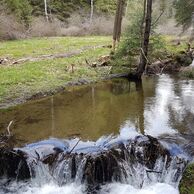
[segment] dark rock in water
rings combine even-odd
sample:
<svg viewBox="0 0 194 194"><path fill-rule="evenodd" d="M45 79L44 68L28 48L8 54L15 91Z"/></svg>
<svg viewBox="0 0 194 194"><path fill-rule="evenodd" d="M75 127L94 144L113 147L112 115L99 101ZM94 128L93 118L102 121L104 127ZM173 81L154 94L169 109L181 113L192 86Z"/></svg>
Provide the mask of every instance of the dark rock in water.
<svg viewBox="0 0 194 194"><path fill-rule="evenodd" d="M15 179L22 180L30 178L30 173L26 159L24 155L26 155L25 154L19 151L15 151L13 148L17 140L15 136L4 134L0 134L0 177L5 176L11 179Z"/></svg>
<svg viewBox="0 0 194 194"><path fill-rule="evenodd" d="M1 148L0 153L0 177L5 176L12 179L21 180L29 179L30 177L30 171L25 157L23 153L18 151L19 152L17 152L13 150L2 150Z"/></svg>
<svg viewBox="0 0 194 194"><path fill-rule="evenodd" d="M179 188L180 190L180 194L194 194L194 164L190 164L186 169L184 173L183 174L182 180L181 180Z"/></svg>

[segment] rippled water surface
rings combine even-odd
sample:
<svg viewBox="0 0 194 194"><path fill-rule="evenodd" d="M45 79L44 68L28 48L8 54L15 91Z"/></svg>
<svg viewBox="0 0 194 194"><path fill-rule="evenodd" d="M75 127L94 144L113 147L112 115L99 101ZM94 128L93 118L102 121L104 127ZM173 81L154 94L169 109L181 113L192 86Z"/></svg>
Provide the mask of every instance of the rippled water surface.
<svg viewBox="0 0 194 194"><path fill-rule="evenodd" d="M72 88L64 93L40 100L29 102L23 105L18 106L9 110L0 111L0 130L4 130L11 120L15 120L11 130L28 142L32 142L51 137L66 138L75 136L87 140L95 140L104 135L108 135L112 133L117 134L123 128L135 129L144 134L149 134L153 136L158 136L166 133L171 134L179 132L189 134L193 132L194 118L194 81L179 80L168 75L163 75L156 77L148 77L143 79L143 84L131 82L124 79L118 79L80 88Z"/></svg>

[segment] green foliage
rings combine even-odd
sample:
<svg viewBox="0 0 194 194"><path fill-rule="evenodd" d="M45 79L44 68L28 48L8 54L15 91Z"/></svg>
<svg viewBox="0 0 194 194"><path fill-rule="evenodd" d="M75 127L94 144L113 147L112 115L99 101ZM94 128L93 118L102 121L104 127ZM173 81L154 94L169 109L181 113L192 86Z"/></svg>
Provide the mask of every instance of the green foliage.
<svg viewBox="0 0 194 194"><path fill-rule="evenodd" d="M194 11L194 0L187 1L185 0L177 0L176 2L175 0L174 6L176 10L176 14L175 17L177 21L178 25L182 25L184 29L186 29L190 27L192 23L192 14Z"/></svg>
<svg viewBox="0 0 194 194"><path fill-rule="evenodd" d="M48 13L53 16L57 17L59 20L64 21L71 16L71 14L75 12L81 15L83 14L85 15L89 15L90 13L90 0L47 0L48 9ZM98 13L98 12L108 14L112 14L116 8L116 2L113 0L95 0L94 3L94 11ZM33 8L32 14L35 16L43 16L44 14L44 1L42 0L28 0L30 4Z"/></svg>
<svg viewBox="0 0 194 194"><path fill-rule="evenodd" d="M0 0L1 5L3 5L7 8L8 12L13 14L17 17L20 22L24 22L24 24L28 27L30 23L33 16L37 17L40 16L44 16L45 14L44 0ZM81 15L87 16L87 14L89 18L90 12L90 0L47 0L48 13L51 20L54 16L55 17L62 21L65 21L74 13ZM95 0L94 3L94 12L97 14L102 13L106 15L113 15L116 8L116 1L112 0Z"/></svg>
<svg viewBox="0 0 194 194"><path fill-rule="evenodd" d="M129 25L128 30L124 36L117 51L116 52L114 58L115 56L116 61L120 61L123 65L127 65L133 63L136 56L139 54L141 41L140 34L140 27L138 18L134 18L134 22ZM119 63L117 62L116 62L117 64Z"/></svg>
<svg viewBox="0 0 194 194"><path fill-rule="evenodd" d="M131 66L131 64L135 62L136 58L139 54L141 45L141 25L143 14L142 16L143 8L142 3L141 3L137 0L133 2L131 1L129 2L131 7L128 11L127 16L128 17L130 22L119 46L114 56L114 64L116 65Z"/></svg>
<svg viewBox="0 0 194 194"><path fill-rule="evenodd" d="M150 38L149 51L149 58L151 62L158 60L160 57L161 59L166 57L166 51L167 53L166 47L166 43L163 37L159 34L153 33Z"/></svg>
<svg viewBox="0 0 194 194"><path fill-rule="evenodd" d="M55 16L60 20L64 20L69 17L73 12L81 10L87 8L85 7L89 7L89 2L86 0L47 0L48 9L48 13ZM44 14L44 1L42 0L29 0L30 3L33 8L33 15L36 16L43 16Z"/></svg>
<svg viewBox="0 0 194 194"><path fill-rule="evenodd" d="M142 31L141 27L142 25L143 11L143 3L138 0L135 0L134 2L129 5L133 4L133 7L129 10L128 17L130 21L126 34L124 34L123 38L114 56L115 61L114 64L117 65L121 64L122 65L130 67L133 67L132 64L136 65L138 61L141 47L141 35ZM152 28L151 38L150 36L149 53L149 61L153 61L159 58L162 58L163 54L165 51L165 42L161 35L156 34Z"/></svg>
<svg viewBox="0 0 194 194"><path fill-rule="evenodd" d="M96 0L95 3L95 7L98 12L102 12L108 14L114 14L116 9L117 1L113 0Z"/></svg>
<svg viewBox="0 0 194 194"><path fill-rule="evenodd" d="M194 194L194 165L192 164L188 166L186 170L183 174L183 175L180 185L179 190L180 188L180 194Z"/></svg>
<svg viewBox="0 0 194 194"><path fill-rule="evenodd" d="M20 22L24 23L27 28L29 27L31 20L32 7L31 6L28 1L29 0L1 0L0 2L4 4L8 9L8 13L9 12L15 15Z"/></svg>

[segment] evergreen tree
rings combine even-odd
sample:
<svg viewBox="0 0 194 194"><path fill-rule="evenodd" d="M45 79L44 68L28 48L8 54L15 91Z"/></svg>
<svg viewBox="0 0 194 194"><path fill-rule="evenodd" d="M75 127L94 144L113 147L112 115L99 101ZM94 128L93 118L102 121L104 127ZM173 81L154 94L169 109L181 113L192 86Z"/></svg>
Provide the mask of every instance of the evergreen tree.
<svg viewBox="0 0 194 194"><path fill-rule="evenodd" d="M178 25L182 25L184 30L186 30L188 28L192 25L192 18L194 11L194 0L177 0L174 2L174 6L176 10L176 14L175 17L177 21Z"/></svg>

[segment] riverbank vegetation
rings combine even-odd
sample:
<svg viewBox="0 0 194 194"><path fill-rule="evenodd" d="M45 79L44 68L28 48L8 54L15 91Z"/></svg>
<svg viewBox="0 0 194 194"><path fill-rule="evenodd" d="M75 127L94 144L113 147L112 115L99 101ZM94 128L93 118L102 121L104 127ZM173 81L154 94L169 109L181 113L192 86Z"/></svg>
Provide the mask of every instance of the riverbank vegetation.
<svg viewBox="0 0 194 194"><path fill-rule="evenodd" d="M102 0L92 1L73 1L69 2L49 1L36 2L27 0L23 1L19 0L15 1L9 0L7 1L1 0L1 14L0 37L3 39L22 39L11 41L2 40L0 47L0 78L1 82L0 89L0 102L4 104L19 98L19 102L24 101L20 99L29 99L37 94L42 93L42 94L56 91L70 82L75 82L81 79L92 81L102 79L109 74L126 73L133 77L139 71L138 80L143 73L148 75L152 74L169 73L182 71L181 76L192 78L194 73L190 68L184 69L192 63L192 50L193 44L191 40L192 34L192 20L181 19L179 12L184 11L180 1L174 4L173 1L162 1L150 2L149 8L146 0L143 4L140 0L130 1L122 1L121 9L117 9L119 5L119 0L116 4L111 1ZM114 28L115 43L119 42L116 47L111 48L111 36L85 36L88 34L111 34ZM167 26L173 20L174 24L168 32L161 31L161 26ZM18 37L14 35L22 33L16 32L18 23L24 31L23 35ZM115 14L119 22L114 24L113 19ZM66 30L67 34L58 33L59 26L61 31ZM38 31L34 34L34 23ZM193 15L190 13L184 17L189 18ZM14 19L11 23L4 19ZM72 37L66 36L61 38L61 35L73 35ZM74 37L74 35L85 35L80 37ZM148 9L153 11L148 14ZM76 31L75 26L79 27ZM149 20L149 24L145 22ZM141 69L137 70L141 65ZM36 38L29 38L35 36ZM46 36L42 38L37 37Z"/></svg>
<svg viewBox="0 0 194 194"><path fill-rule="evenodd" d="M193 183L194 177L194 164L190 164L186 169L183 175L183 177L179 187L180 189L180 193L183 194L194 194L194 181Z"/></svg>
<svg viewBox="0 0 194 194"><path fill-rule="evenodd" d="M25 100L38 93L40 94L57 92L62 86L62 88L70 82L77 82L80 80L85 83L97 80L98 79L105 74L108 74L109 68L104 67L96 68L92 67L92 65L100 60L99 64L103 63L103 56L109 55L110 51L109 44L111 44L111 37L88 37L80 38L71 37L61 38L55 37L57 38L34 39L3 42L0 47L0 52L2 57L2 61L0 67L0 103L13 102L19 100Z"/></svg>
<svg viewBox="0 0 194 194"><path fill-rule="evenodd" d="M181 12L187 11L185 10L185 6L181 6L181 1L174 2L170 1L150 2L144 1L144 4L137 0L135 1L129 1L132 8L127 14L127 18L131 21L128 26L127 31L123 34L123 38L119 44L118 48L115 53L113 62L115 69L124 69L128 68L132 78L141 76L143 74L158 74L164 72L170 73L175 72L184 71L186 66L191 65L193 58L193 44L192 39L193 35L193 31L191 27L193 23L191 19L192 15L190 11L188 15ZM174 18L177 24L174 32L171 25L171 33L162 33L161 29L161 25L165 27L170 19ZM181 75L184 77L193 73L192 72L188 74L182 73ZM179 17L182 14L186 18L181 20L183 16ZM149 7L148 4L152 7L152 12ZM172 10L168 9L171 5ZM182 25L182 29L178 28ZM186 69L189 71L189 68Z"/></svg>

